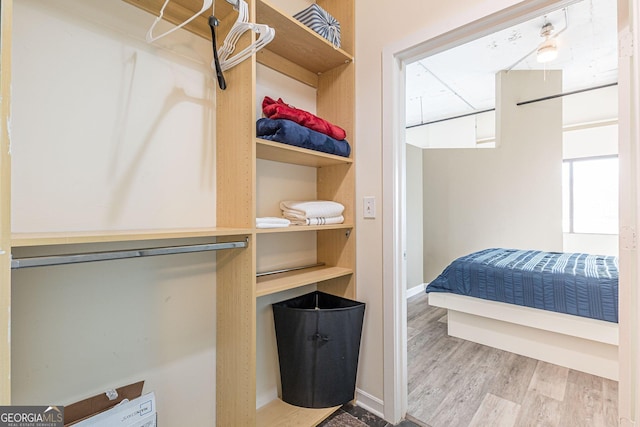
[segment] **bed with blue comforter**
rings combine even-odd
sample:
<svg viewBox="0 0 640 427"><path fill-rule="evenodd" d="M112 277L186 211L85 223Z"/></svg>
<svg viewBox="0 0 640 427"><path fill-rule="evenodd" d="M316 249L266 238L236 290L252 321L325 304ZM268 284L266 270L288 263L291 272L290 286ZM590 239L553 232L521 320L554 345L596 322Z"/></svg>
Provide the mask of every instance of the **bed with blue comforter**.
<svg viewBox="0 0 640 427"><path fill-rule="evenodd" d="M456 259L434 280L426 287L426 292L446 292L591 318L618 323L618 257L576 253L545 252L534 250L525 250L493 248L479 251Z"/></svg>

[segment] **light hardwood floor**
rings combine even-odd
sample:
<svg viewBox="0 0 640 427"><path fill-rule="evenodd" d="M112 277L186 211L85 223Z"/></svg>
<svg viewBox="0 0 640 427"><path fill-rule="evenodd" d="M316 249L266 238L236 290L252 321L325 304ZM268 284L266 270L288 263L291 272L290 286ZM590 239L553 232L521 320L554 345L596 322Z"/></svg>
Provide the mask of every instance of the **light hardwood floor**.
<svg viewBox="0 0 640 427"><path fill-rule="evenodd" d="M540 361L456 338L447 336L446 310L428 306L428 296L424 293L408 299L408 415L430 427L460 427L469 426L506 427L515 426L602 427L617 426L617 382Z"/></svg>

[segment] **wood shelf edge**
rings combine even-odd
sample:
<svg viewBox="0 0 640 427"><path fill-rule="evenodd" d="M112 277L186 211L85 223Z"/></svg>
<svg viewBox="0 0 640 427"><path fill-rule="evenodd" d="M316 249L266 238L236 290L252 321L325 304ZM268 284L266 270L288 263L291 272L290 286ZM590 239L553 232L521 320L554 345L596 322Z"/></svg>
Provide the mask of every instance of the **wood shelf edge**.
<svg viewBox="0 0 640 427"><path fill-rule="evenodd" d="M317 89L318 85L318 74L306 69L294 62L270 51L267 47L257 52L256 57L257 62L265 66L290 77L313 88Z"/></svg>
<svg viewBox="0 0 640 427"><path fill-rule="evenodd" d="M217 227L212 228L147 230L90 231L82 232L53 232L31 233L11 233L12 247L25 247L76 244L103 243L111 243L137 241L206 237L231 236L242 236L252 234L253 229Z"/></svg>
<svg viewBox="0 0 640 427"><path fill-rule="evenodd" d="M344 164L352 164L354 159L347 157L339 156L294 146L259 138L256 138L256 156L261 159L314 167L323 167Z"/></svg>
<svg viewBox="0 0 640 427"><path fill-rule="evenodd" d="M338 230L342 229L346 230L350 230L354 228L353 224L338 224L334 225L310 226L293 226L277 228L265 229L255 229L255 234L287 233L292 232L324 231L325 230Z"/></svg>
<svg viewBox="0 0 640 427"><path fill-rule="evenodd" d="M331 415L340 408L340 406L325 408L308 408L293 406L279 399L275 399L266 405L257 410L256 426L261 427L268 427L307 426L311 427L316 426Z"/></svg>
<svg viewBox="0 0 640 427"><path fill-rule="evenodd" d="M256 297L260 297L324 281L353 274L353 269L341 267L316 267L290 272L259 277L256 284Z"/></svg>

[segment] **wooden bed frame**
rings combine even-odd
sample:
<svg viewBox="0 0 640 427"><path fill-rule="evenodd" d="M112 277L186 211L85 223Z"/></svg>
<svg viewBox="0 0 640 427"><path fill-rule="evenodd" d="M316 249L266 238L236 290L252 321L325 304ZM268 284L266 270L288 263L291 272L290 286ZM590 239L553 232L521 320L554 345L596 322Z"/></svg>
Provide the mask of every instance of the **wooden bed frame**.
<svg viewBox="0 0 640 427"><path fill-rule="evenodd" d="M433 292L429 296L429 305L448 309L448 331L449 335L591 374L618 381L618 324L610 322L559 313L454 294Z"/></svg>

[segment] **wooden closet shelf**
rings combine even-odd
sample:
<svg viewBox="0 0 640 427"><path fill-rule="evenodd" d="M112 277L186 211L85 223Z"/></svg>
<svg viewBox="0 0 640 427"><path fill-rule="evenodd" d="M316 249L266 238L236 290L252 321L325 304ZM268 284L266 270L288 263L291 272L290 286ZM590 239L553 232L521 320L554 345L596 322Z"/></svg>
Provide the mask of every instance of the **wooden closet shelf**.
<svg viewBox="0 0 640 427"><path fill-rule="evenodd" d="M298 147L263 139L257 138L256 143L256 157L262 159L318 168L343 164L349 164L353 163L353 159Z"/></svg>
<svg viewBox="0 0 640 427"><path fill-rule="evenodd" d="M337 267L329 267L323 266L321 267L314 267L306 269L258 277L256 285L256 296L259 297L320 282L327 280L349 275L353 274L353 270L349 268Z"/></svg>
<svg viewBox="0 0 640 427"><path fill-rule="evenodd" d="M163 18L167 21L175 25L180 25L202 8L202 1L196 2L192 0L179 0L177 1L170 1L167 5L163 14ZM211 32L208 22L207 10L188 24L183 28L201 37L211 40ZM164 2L163 0L123 0L123 1L148 12L157 17ZM233 10L232 6L225 1L216 2L216 17L222 22ZM150 20L149 25L152 25Z"/></svg>
<svg viewBox="0 0 640 427"><path fill-rule="evenodd" d="M216 227L214 228L187 229L147 230L96 231L78 232L27 233L12 233L12 247L18 247L43 246L54 245L100 243L171 239L188 238L250 235L253 231L249 229Z"/></svg>
<svg viewBox="0 0 640 427"><path fill-rule="evenodd" d="M258 0L256 7L256 22L269 25L276 30L275 38L256 57L258 62L309 85L317 87L317 75L353 61L353 56L341 49L337 49L328 41L292 17L281 11L266 1ZM200 9L203 3L190 0L177 0L169 2L162 16L171 24L180 25ZM215 3L215 15L222 23L221 27L226 33L237 17L237 13L226 1L222 0ZM183 28L210 41L211 35L206 11ZM157 16L163 4L163 0L122 0Z"/></svg>
<svg viewBox="0 0 640 427"><path fill-rule="evenodd" d="M267 1L261 0L256 3L257 22L266 24L276 29L275 39L267 45L266 49L283 58L296 64L316 74L322 73L353 61L353 56L339 48L335 48L330 42L294 18L289 16L272 5Z"/></svg>
<svg viewBox="0 0 640 427"><path fill-rule="evenodd" d="M299 232L317 231L330 230L337 230L342 229L349 230L353 228L353 224L349 224L343 223L344 224L339 224L316 226L293 226L277 228L265 229L257 229L254 231L258 234L278 233Z"/></svg>

